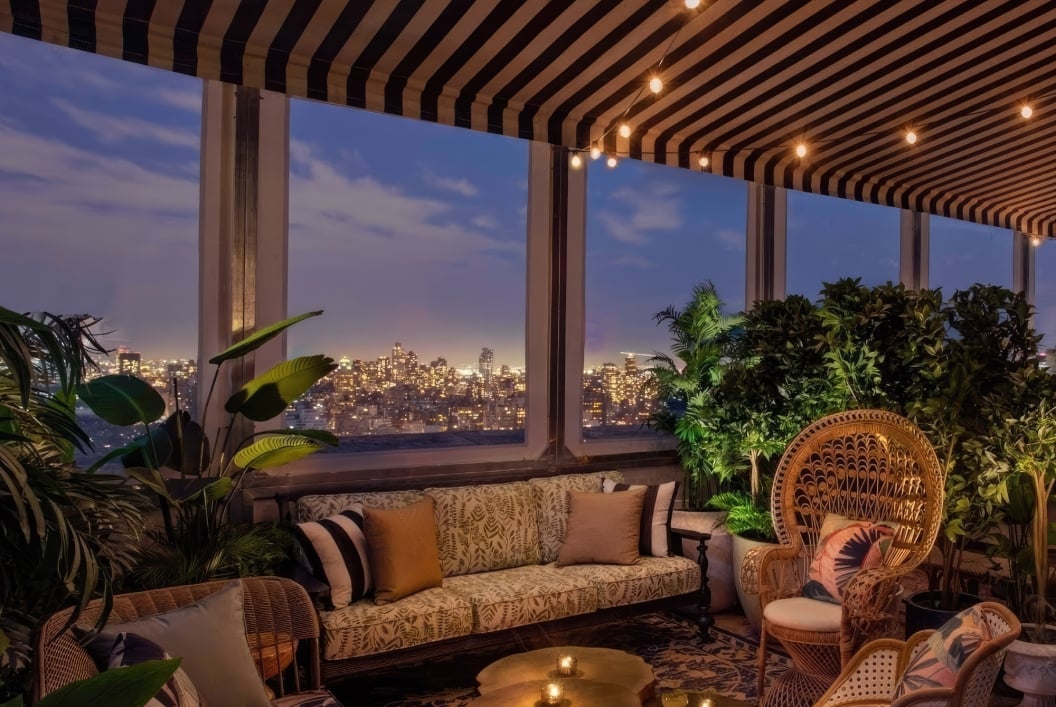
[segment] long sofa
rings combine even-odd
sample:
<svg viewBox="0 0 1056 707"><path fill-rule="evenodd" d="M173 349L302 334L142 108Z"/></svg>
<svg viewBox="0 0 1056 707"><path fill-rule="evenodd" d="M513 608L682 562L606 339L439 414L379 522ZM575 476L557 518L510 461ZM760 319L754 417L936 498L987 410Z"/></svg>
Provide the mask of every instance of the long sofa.
<svg viewBox="0 0 1056 707"><path fill-rule="evenodd" d="M339 609L320 609L323 680L407 661L420 660L471 648L496 645L522 639L525 630L546 631L591 624L618 616L689 604L703 609L701 625L705 633L711 622L707 614L706 561L703 551L697 561L678 556L642 556L631 565L583 564L560 566L554 563L562 542L571 491L602 491L603 478L622 482L620 471L604 471L471 486L302 496L296 503L297 522L321 520L358 504L375 509L396 509L427 498L432 498L443 584L379 606L368 596ZM707 536L697 537L703 549Z"/></svg>

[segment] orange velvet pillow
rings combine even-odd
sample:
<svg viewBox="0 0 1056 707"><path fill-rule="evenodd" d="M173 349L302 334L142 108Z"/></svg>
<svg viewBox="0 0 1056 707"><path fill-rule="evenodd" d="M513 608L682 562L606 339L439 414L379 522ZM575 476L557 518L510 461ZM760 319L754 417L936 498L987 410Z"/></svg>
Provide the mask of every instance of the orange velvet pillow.
<svg viewBox="0 0 1056 707"><path fill-rule="evenodd" d="M427 588L440 587L442 583L433 500L427 497L419 502L397 509L379 509L364 507L364 528L375 589L375 605L389 603Z"/></svg>

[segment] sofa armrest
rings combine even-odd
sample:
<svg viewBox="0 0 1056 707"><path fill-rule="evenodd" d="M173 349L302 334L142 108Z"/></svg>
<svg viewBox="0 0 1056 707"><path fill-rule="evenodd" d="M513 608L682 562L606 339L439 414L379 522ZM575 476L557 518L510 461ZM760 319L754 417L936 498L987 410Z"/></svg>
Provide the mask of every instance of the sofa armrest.
<svg viewBox="0 0 1056 707"><path fill-rule="evenodd" d="M714 624L714 620L710 613L711 597L707 574L708 573L707 542L712 538L710 533L684 529L671 528L670 532L673 536L697 541L697 556L696 560L700 568L701 578L698 600L698 617L697 621L702 641L711 643L714 639L709 630Z"/></svg>

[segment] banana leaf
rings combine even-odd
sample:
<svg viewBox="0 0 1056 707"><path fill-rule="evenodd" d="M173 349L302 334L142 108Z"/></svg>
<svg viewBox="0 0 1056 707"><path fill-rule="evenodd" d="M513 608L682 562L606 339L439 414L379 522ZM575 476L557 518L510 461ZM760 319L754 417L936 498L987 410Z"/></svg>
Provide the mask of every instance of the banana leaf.
<svg viewBox="0 0 1056 707"><path fill-rule="evenodd" d="M209 363L217 365L225 361L241 357L255 350L291 326L305 319L321 315L323 310L318 310L295 316L278 323L269 326L256 332L209 359Z"/></svg>
<svg viewBox="0 0 1056 707"><path fill-rule="evenodd" d="M164 427L159 426L150 430L149 434L138 438L125 447L129 452L120 458L124 467L145 467L156 469L168 465L174 451L173 443L168 432Z"/></svg>
<svg viewBox="0 0 1056 707"><path fill-rule="evenodd" d="M235 455L233 460L234 464L243 469L262 469L284 465L313 453L322 448L318 442L304 437L292 435L273 435L261 439L242 449Z"/></svg>
<svg viewBox="0 0 1056 707"><path fill-rule="evenodd" d="M233 414L240 413L248 419L259 422L268 420L282 413L285 408L307 391L310 387L337 367L332 358L319 355L300 357L279 363L263 374L248 382L228 400L224 407L226 411Z"/></svg>
<svg viewBox="0 0 1056 707"><path fill-rule="evenodd" d="M191 418L187 411L177 411L168 417L161 427L168 436L172 451L165 465L186 475L199 476L208 468L210 461L210 449L209 442L201 426Z"/></svg>
<svg viewBox="0 0 1056 707"><path fill-rule="evenodd" d="M164 415L165 401L152 386L140 379L130 375L119 374L103 376L78 386L78 394L94 413L109 423L120 426L129 426L139 423L150 423Z"/></svg>

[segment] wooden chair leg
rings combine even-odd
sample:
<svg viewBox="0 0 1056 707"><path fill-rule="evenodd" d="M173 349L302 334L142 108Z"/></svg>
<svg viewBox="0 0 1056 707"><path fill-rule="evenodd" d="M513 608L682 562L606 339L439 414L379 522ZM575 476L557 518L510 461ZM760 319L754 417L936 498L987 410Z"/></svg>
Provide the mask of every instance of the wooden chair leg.
<svg viewBox="0 0 1056 707"><path fill-rule="evenodd" d="M760 637L760 641L758 651L758 663L757 667L758 671L757 684L757 704L762 704L764 689L766 659L767 639L766 622L764 619L761 624Z"/></svg>

